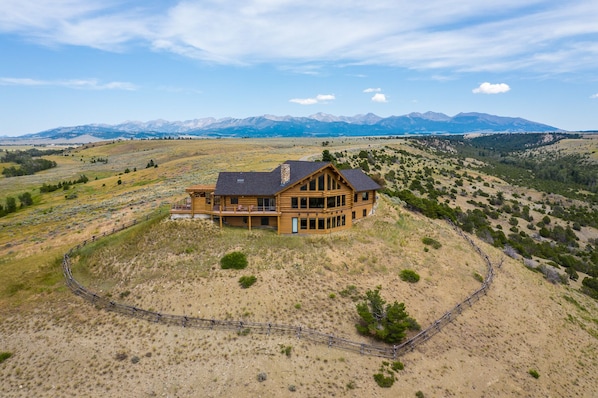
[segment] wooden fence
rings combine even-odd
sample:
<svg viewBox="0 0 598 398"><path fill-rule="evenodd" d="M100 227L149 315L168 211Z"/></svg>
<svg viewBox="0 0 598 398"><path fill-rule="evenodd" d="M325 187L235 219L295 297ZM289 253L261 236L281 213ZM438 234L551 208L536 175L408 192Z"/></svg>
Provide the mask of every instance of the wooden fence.
<svg viewBox="0 0 598 398"><path fill-rule="evenodd" d="M210 319L163 313L147 310L119 303L91 291L77 281L73 276L71 268L71 257L75 251L96 240L95 236L90 240L85 241L73 248L63 256L62 267L66 283L73 293L81 297L98 308L157 323L212 330L222 330L235 331L240 334L255 333L269 335L274 334L293 335L300 339L304 339L317 344L324 344L334 348L355 352L361 354L394 359L412 350L439 332L443 327L451 322L465 309L472 306L481 296L486 294L494 278L494 270L490 259L475 243L472 239L455 226L451 224L456 231L472 246L485 262L487 269L487 273L480 288L474 292L426 328L399 345L374 345L353 341L330 334L326 334L304 327L281 324L226 320ZM135 225L139 222L135 220L129 224L115 228L109 233L104 233L102 237L115 233ZM150 220L148 215L145 220Z"/></svg>

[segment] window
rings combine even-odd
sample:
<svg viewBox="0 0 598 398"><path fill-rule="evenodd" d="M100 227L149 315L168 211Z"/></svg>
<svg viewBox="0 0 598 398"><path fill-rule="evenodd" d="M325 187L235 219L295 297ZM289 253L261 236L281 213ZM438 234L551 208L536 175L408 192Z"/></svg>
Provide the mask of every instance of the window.
<svg viewBox="0 0 598 398"><path fill-rule="evenodd" d="M307 219L305 218L301 218L300 221L300 229L305 230L307 229Z"/></svg>
<svg viewBox="0 0 598 398"><path fill-rule="evenodd" d="M327 208L334 208L335 206L335 198L333 197L328 197L327 200Z"/></svg>
<svg viewBox="0 0 598 398"><path fill-rule="evenodd" d="M362 195L362 199L363 201L367 201L369 198L369 192L365 191L367 192L363 192Z"/></svg>
<svg viewBox="0 0 598 398"><path fill-rule="evenodd" d="M352 219L355 219L356 217L356 212L354 211L352 211Z"/></svg>
<svg viewBox="0 0 598 398"><path fill-rule="evenodd" d="M309 221L309 228L312 229L316 229L316 219L314 218L310 218Z"/></svg>
<svg viewBox="0 0 598 398"><path fill-rule="evenodd" d="M341 225L341 217L340 215L336 217L337 221L336 223L337 227L340 227Z"/></svg>
<svg viewBox="0 0 598 398"><path fill-rule="evenodd" d="M310 197L309 200L309 208L324 208L324 198L318 198Z"/></svg>
<svg viewBox="0 0 598 398"><path fill-rule="evenodd" d="M317 180L313 179L309 182L309 190L311 191L315 191L316 189L316 181Z"/></svg>
<svg viewBox="0 0 598 398"><path fill-rule="evenodd" d="M230 200L230 204L233 205L237 205L238 203L238 197L231 197Z"/></svg>
<svg viewBox="0 0 598 398"><path fill-rule="evenodd" d="M296 197L292 197L291 200L291 207L294 209L298 208L298 198Z"/></svg>
<svg viewBox="0 0 598 398"><path fill-rule="evenodd" d="M345 206L346 204L346 195L342 195L341 198L341 206Z"/></svg>
<svg viewBox="0 0 598 398"><path fill-rule="evenodd" d="M324 182L325 182L324 175L320 175L318 178L318 189L319 191L323 191L325 189Z"/></svg>
<svg viewBox="0 0 598 398"><path fill-rule="evenodd" d="M336 228L336 217L332 217L332 228Z"/></svg>
<svg viewBox="0 0 598 398"><path fill-rule="evenodd" d="M363 217L366 217L367 215L367 209L363 209Z"/></svg>
<svg viewBox="0 0 598 398"><path fill-rule="evenodd" d="M358 194L356 194L358 193L354 194L354 203L357 203L358 201Z"/></svg>
<svg viewBox="0 0 598 398"><path fill-rule="evenodd" d="M262 226L266 226L269 225L269 217L261 217L261 224Z"/></svg>
<svg viewBox="0 0 598 398"><path fill-rule="evenodd" d="M337 196L336 199L336 206L339 207L341 206L341 196Z"/></svg>
<svg viewBox="0 0 598 398"><path fill-rule="evenodd" d="M327 189L330 190L332 189L331 182L331 176L329 175L327 175Z"/></svg>
<svg viewBox="0 0 598 398"><path fill-rule="evenodd" d="M329 216L326 220L327 220L327 229L330 229L331 227L331 220Z"/></svg>
<svg viewBox="0 0 598 398"><path fill-rule="evenodd" d="M300 199L300 207L303 209L307 208L307 198L303 197L301 198Z"/></svg>
<svg viewBox="0 0 598 398"><path fill-rule="evenodd" d="M321 218L319 218L318 221L318 229L325 229L325 219Z"/></svg>
<svg viewBox="0 0 598 398"><path fill-rule="evenodd" d="M306 191L307 189L307 184L305 184L301 186L300 189L302 191Z"/></svg>
<svg viewBox="0 0 598 398"><path fill-rule="evenodd" d="M346 217L347 216L343 215L341 217L341 222L344 227L346 224Z"/></svg>

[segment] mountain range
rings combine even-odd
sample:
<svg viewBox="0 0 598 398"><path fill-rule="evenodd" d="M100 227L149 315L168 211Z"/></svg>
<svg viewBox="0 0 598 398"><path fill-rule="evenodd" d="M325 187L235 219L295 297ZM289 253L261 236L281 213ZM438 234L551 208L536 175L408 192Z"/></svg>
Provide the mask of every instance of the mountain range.
<svg viewBox="0 0 598 398"><path fill-rule="evenodd" d="M418 134L459 134L475 132L534 132L561 131L558 128L520 118L504 117L481 113L460 113L452 117L441 113L427 112L425 113L412 113L401 116L392 116L384 118L371 113L349 117L319 113L306 117L300 117L265 115L240 119L232 118L206 118L183 121L156 120L145 122L129 121L114 125L100 124L92 124L69 127L61 127L18 137L14 140L46 140L77 143L119 139L188 138L241 137L253 138L274 137L325 137L348 136L380 136Z"/></svg>

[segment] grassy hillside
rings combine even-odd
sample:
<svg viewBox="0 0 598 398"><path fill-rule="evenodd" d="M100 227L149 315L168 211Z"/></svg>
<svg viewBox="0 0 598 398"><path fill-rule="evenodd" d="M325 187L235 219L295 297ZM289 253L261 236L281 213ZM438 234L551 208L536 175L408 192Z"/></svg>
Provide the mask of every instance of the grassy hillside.
<svg viewBox="0 0 598 398"><path fill-rule="evenodd" d="M563 207L587 205L579 200L514 185L482 171L483 160L450 156L450 146L427 147L411 140L335 139L326 143L307 139L261 140L131 141L89 145L48 157L59 166L30 176L0 179L0 191L5 197L31 193L34 203L0 219L0 351L13 354L0 364L0 395L5 396L345 396L426 396L593 396L598 380L598 302L578 291L585 274L567 284L553 284L523 264L527 260L548 264L542 257L513 259L474 230L474 239L500 268L488 294L432 339L400 359L406 369L396 372L397 381L389 390L378 387L373 377L383 365L382 360L319 346L288 336L239 335L231 332L196 330L150 323L100 311L70 293L61 281L60 258L69 248L135 218L151 215L157 221L91 244L76 259L74 275L93 290L119 301L158 311L195 316L295 324L370 343L356 333L355 299L379 285L386 300L405 302L407 310L424 328L478 287L485 267L478 255L446 223L409 210L400 201L382 195L376 215L357 224L351 231L318 237L283 237L266 230L226 229L222 231L207 222L165 220L168 204L184 197L185 186L214 182L219 171L241 170L268 171L287 159L317 159L326 148L342 163L366 166L372 175L379 174L390 190L410 189L423 199L430 196L428 184L444 194L437 199L452 209L474 210L501 191L506 203L528 208L536 223L558 203ZM595 156L598 139L566 139L540 149ZM246 253L250 265L243 271L220 270L219 259L232 250ZM528 222L504 210L490 224L507 232L517 218L518 234ZM598 238L596 228L586 225L574 230L582 249ZM40 186L78 179L83 174L90 181L47 193L40 193ZM398 273L405 269L415 270L422 278L415 285L401 280ZM244 275L256 275L257 282L243 290L237 280ZM551 215L551 225L567 226L567 221ZM437 249L423 243L429 237L441 245ZM267 373L267 380L258 382L258 373Z"/></svg>

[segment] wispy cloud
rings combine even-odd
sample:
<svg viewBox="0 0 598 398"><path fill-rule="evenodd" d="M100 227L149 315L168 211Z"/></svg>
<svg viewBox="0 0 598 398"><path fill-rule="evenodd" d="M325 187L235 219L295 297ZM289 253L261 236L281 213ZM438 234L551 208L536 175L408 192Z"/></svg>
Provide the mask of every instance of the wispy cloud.
<svg viewBox="0 0 598 398"><path fill-rule="evenodd" d="M367 88L362 91L365 93L375 93L383 91L380 89L382 88Z"/></svg>
<svg viewBox="0 0 598 398"><path fill-rule="evenodd" d="M594 94L589 97L592 99L598 99L598 93Z"/></svg>
<svg viewBox="0 0 598 398"><path fill-rule="evenodd" d="M377 93L370 99L374 102L380 103L384 103L388 102L385 94L381 93Z"/></svg>
<svg viewBox="0 0 598 398"><path fill-rule="evenodd" d="M129 91L136 90L136 86L134 84L127 82L114 82L102 83L95 79L81 79L59 80L42 80L27 78L20 78L0 77L0 85L25 86L45 86L64 87L74 89L103 90L125 90Z"/></svg>
<svg viewBox="0 0 598 398"><path fill-rule="evenodd" d="M311 98L298 98L290 99L289 102L296 103L302 105L312 105L320 103L327 103L333 100L335 100L335 95L331 94L320 94L315 97Z"/></svg>
<svg viewBox="0 0 598 398"><path fill-rule="evenodd" d="M478 87L473 89L472 92L475 94L496 94L505 93L510 91L510 85L503 83L493 84L488 82L484 82Z"/></svg>
<svg viewBox="0 0 598 398"><path fill-rule="evenodd" d="M525 3L518 0L498 0L491 2L472 0L430 0L424 3L413 2L399 7L392 1L365 2L356 0L348 0L342 13L338 13L338 3L330 0L300 2L252 0L242 2L180 1L173 5L169 2L149 2L135 8L114 0L3 0L0 18L0 31L46 45L77 45L112 51L126 51L128 47L144 45L154 51L166 51L207 62L238 65L268 63L283 65L327 64L331 62L385 65L419 69L449 69L455 71L485 71L530 70L548 73L564 73L582 70L591 71L598 69L598 48L595 44L598 33L598 8L593 1L574 0L563 2L540 0Z"/></svg>

